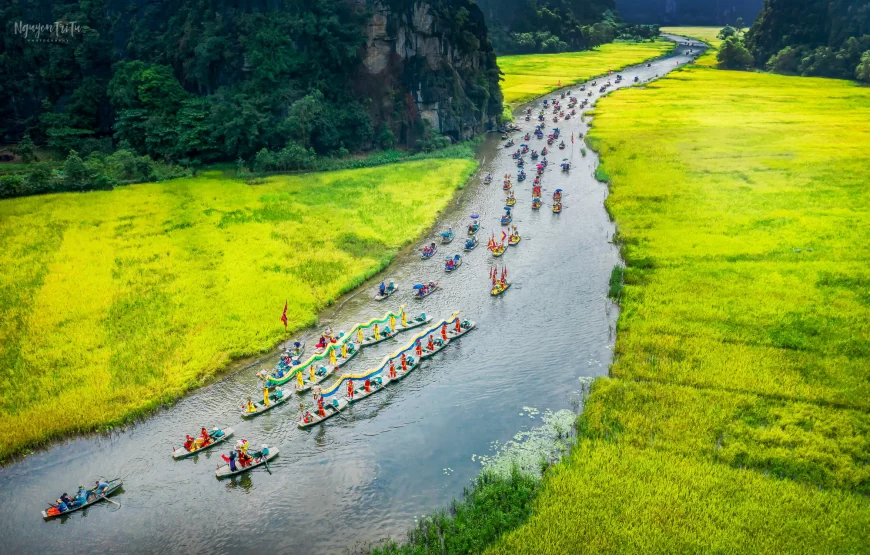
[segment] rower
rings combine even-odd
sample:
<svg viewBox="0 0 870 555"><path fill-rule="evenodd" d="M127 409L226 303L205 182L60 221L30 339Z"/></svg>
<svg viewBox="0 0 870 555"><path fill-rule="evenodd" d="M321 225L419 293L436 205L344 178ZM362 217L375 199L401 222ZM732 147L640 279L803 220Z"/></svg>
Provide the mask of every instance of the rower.
<svg viewBox="0 0 870 555"><path fill-rule="evenodd" d="M401 364L403 372L407 372L407 360L404 351L401 355Z"/></svg>
<svg viewBox="0 0 870 555"><path fill-rule="evenodd" d="M102 480L96 480L95 485L96 495L101 495L109 488L109 484L106 482Z"/></svg>
<svg viewBox="0 0 870 555"><path fill-rule="evenodd" d="M392 379L396 378L395 364L393 359L390 359L389 374L390 378Z"/></svg>
<svg viewBox="0 0 870 555"><path fill-rule="evenodd" d="M434 346L433 337L430 333L427 345L428 350L430 351L434 351Z"/></svg>
<svg viewBox="0 0 870 555"><path fill-rule="evenodd" d="M379 288L380 296L384 296L386 291L386 287L384 282L382 281L379 286Z"/></svg>
<svg viewBox="0 0 870 555"><path fill-rule="evenodd" d="M369 378L367 377L364 383L364 387L366 392L369 393L371 392L371 383Z"/></svg>
<svg viewBox="0 0 870 555"><path fill-rule="evenodd" d="M326 415L324 408L323 399L322 397L317 397L318 414L322 417L320 418L324 418Z"/></svg>
<svg viewBox="0 0 870 555"><path fill-rule="evenodd" d="M347 395L350 400L352 400L354 396L354 391L353 382L352 380L348 380L347 389Z"/></svg>
<svg viewBox="0 0 870 555"><path fill-rule="evenodd" d="M75 506L77 507L85 505L87 502L87 493L84 488L85 487L80 485L75 498Z"/></svg>
<svg viewBox="0 0 870 555"><path fill-rule="evenodd" d="M457 318L456 317L455 324L455 331L456 333L460 333L461 329L460 324L460 320Z"/></svg>
<svg viewBox="0 0 870 555"><path fill-rule="evenodd" d="M420 341L419 338L416 342L415 347L415 351L418 357L418 358L422 356L422 346Z"/></svg>
<svg viewBox="0 0 870 555"><path fill-rule="evenodd" d="M446 340L447 338L447 326L445 322L442 326L441 333L442 339Z"/></svg>
<svg viewBox="0 0 870 555"><path fill-rule="evenodd" d="M193 451L194 449L194 442L195 440L190 434L186 435L186 440L184 444L184 448L189 452Z"/></svg>

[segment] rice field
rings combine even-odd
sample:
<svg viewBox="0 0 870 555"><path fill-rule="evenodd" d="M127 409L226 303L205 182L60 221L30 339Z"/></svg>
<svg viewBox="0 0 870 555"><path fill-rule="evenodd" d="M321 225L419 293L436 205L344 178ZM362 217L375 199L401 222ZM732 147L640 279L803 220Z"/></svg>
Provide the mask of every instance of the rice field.
<svg viewBox="0 0 870 555"><path fill-rule="evenodd" d="M628 66L669 53L676 46L670 41L661 39L653 42L643 42L635 43L619 42L601 45L594 50L553 54L535 54L498 57L498 64L504 75L501 86L505 103L515 106L559 88L565 86L605 74L610 70L616 71Z"/></svg>
<svg viewBox="0 0 870 555"><path fill-rule="evenodd" d="M271 177L254 186L209 171L197 178L127 186L113 191L50 195L0 201L0 459L65 434L111 426L159 406L200 385L233 360L269 349L286 336L279 317L287 299L290 330L314 324L319 310L387 265L397 251L424 232L478 165L471 159L430 159L367 169Z"/></svg>
<svg viewBox="0 0 870 555"><path fill-rule="evenodd" d="M547 474L530 520L495 544L490 553L602 552L663 553L858 553L870 550L870 197L870 90L842 81L714 70L694 65L643 87L620 90L598 102L590 140L603 156L599 174L610 179L611 193L606 205L617 223L626 265L612 375L595 383L578 425L581 439L569 458Z"/></svg>

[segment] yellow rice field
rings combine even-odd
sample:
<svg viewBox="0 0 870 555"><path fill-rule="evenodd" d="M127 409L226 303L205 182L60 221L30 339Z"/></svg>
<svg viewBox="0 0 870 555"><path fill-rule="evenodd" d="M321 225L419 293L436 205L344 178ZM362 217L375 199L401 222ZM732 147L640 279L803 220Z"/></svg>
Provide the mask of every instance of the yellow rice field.
<svg viewBox="0 0 870 555"><path fill-rule="evenodd" d="M632 553L861 553L870 550L870 197L870 89L843 81L712 70L698 66L683 69L647 86L621 90L598 102L591 142L602 154L601 175L610 179L611 191L607 204L617 223L627 265L612 375L595 383L580 422L581 439L569 458L547 474L531 520L498 542L491 553L627 552Z"/></svg>
<svg viewBox="0 0 870 555"><path fill-rule="evenodd" d="M255 186L211 172L197 178L127 186L113 191L50 195L0 201L0 452L0 460L24 448L70 432L89 430L117 423L172 400L207 379L233 359L267 350L285 336L280 316L286 299L291 331L314 323L317 311L385 266L396 252L426 230L477 166L471 159L431 159L375 168L270 178Z"/></svg>
<svg viewBox="0 0 870 555"><path fill-rule="evenodd" d="M504 75L501 87L505 102L514 106L560 88L559 83L564 86L586 80L592 77L605 74L610 70L617 70L669 53L674 47L674 43L662 39L653 42L625 43L618 42L603 45L593 50L553 54L539 54L508 56L499 57L498 64Z"/></svg>

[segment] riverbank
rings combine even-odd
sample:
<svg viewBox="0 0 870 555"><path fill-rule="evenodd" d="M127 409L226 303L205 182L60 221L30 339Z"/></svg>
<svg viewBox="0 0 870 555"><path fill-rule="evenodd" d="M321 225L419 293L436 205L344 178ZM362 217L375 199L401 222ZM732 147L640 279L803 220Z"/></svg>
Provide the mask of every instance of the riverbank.
<svg viewBox="0 0 870 555"><path fill-rule="evenodd" d="M279 317L286 299L290 331L314 324L317 311L387 266L395 253L425 232L478 165L473 159L427 159L375 168L266 178L254 185L208 172L197 178L127 186L116 191L49 195L0 201L0 236L6 246L0 258L0 308L4 316L0 329L0 365L6 370L0 383L0 460L67 434L109 428L168 403L203 383L233 360L270 349L286 336Z"/></svg>
<svg viewBox="0 0 870 555"><path fill-rule="evenodd" d="M649 85L611 95L597 107L590 143L602 153L601 174L612 183L608 206L616 221L627 265L612 377L597 381L579 423L580 439L569 458L547 476L530 520L491 548L492 553L566 552L577 549L634 552L750 551L761 553L859 553L868 546L870 474L865 457L870 450L869 388L865 373L870 364L867 287L870 159L870 91L845 81L778 76L690 67Z"/></svg>
<svg viewBox="0 0 870 555"><path fill-rule="evenodd" d="M499 66L504 75L502 86L505 103L513 107L561 88L587 80L593 77L607 74L608 70L616 71L635 64L670 53L675 47L674 42L663 39L649 42L631 43L617 42L603 45L593 50L555 54L539 54L508 56L499 57Z"/></svg>

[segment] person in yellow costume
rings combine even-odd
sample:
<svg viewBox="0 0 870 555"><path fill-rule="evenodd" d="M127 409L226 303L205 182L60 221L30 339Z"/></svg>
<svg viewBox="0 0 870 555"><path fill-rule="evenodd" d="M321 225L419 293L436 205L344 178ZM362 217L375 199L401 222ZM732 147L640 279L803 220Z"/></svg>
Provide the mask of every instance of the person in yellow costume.
<svg viewBox="0 0 870 555"><path fill-rule="evenodd" d="M394 330L396 326L395 325L395 316L391 314L390 319L390 326L391 330Z"/></svg>
<svg viewBox="0 0 870 555"><path fill-rule="evenodd" d="M341 354L342 358L347 358L347 344L345 343L343 343L341 347Z"/></svg>
<svg viewBox="0 0 870 555"><path fill-rule="evenodd" d="M358 339L359 343L362 343L363 341L363 333L362 328L358 328Z"/></svg>
<svg viewBox="0 0 870 555"><path fill-rule="evenodd" d="M304 380L302 372L301 371L297 373L297 387L301 389L304 385Z"/></svg>
<svg viewBox="0 0 870 555"><path fill-rule="evenodd" d="M264 383L263 390L263 402L264 406L269 406L268 391L268 387L264 386L266 385Z"/></svg>
<svg viewBox="0 0 870 555"><path fill-rule="evenodd" d="M336 363L336 357L335 350L334 348L330 348L329 355L329 360L331 365L335 365Z"/></svg>
<svg viewBox="0 0 870 555"><path fill-rule="evenodd" d="M246 412L251 413L256 412L256 407L253 402L251 398L249 398L246 405Z"/></svg>
<svg viewBox="0 0 870 555"><path fill-rule="evenodd" d="M401 322L403 327L407 327L407 319L406 312L403 310L401 314Z"/></svg>
<svg viewBox="0 0 870 555"><path fill-rule="evenodd" d="M379 328L377 323L375 323L374 326L373 331L374 339L376 340L380 339L379 334Z"/></svg>
<svg viewBox="0 0 870 555"><path fill-rule="evenodd" d="M309 368L310 378L311 381L315 381L315 370L313 365L312 364Z"/></svg>

